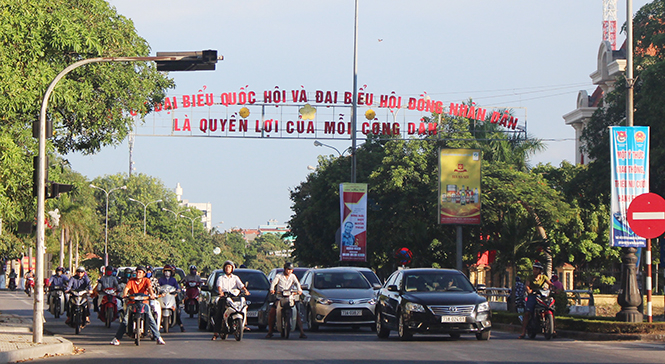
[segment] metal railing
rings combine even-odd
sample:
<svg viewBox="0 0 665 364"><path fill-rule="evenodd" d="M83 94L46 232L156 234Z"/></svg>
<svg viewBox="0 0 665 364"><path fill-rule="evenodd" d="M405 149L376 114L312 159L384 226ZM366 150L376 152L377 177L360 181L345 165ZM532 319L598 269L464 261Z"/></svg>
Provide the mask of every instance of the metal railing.
<svg viewBox="0 0 665 364"><path fill-rule="evenodd" d="M486 297L489 302L507 302L510 296L511 292L511 288L489 287L484 288L486 289L481 289L477 292L482 296Z"/></svg>
<svg viewBox="0 0 665 364"><path fill-rule="evenodd" d="M574 300L576 305L581 305L583 300L588 300L588 306L595 306L595 302L594 298L593 291L589 290L565 290L569 300Z"/></svg>

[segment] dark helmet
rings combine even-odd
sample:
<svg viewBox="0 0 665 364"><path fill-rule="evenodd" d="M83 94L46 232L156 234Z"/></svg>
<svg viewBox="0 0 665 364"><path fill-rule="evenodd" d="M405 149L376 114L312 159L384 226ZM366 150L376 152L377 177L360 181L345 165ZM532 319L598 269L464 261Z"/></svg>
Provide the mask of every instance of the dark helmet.
<svg viewBox="0 0 665 364"><path fill-rule="evenodd" d="M557 280L559 279L557 274L553 274L551 280L553 282L559 281Z"/></svg>
<svg viewBox="0 0 665 364"><path fill-rule="evenodd" d="M110 265L105 268L105 275L110 276L112 275L114 270L112 266Z"/></svg>
<svg viewBox="0 0 665 364"><path fill-rule="evenodd" d="M232 267L232 273L235 268L235 266L233 262L229 260L228 260L224 262L222 269L225 270L226 266L229 265Z"/></svg>
<svg viewBox="0 0 665 364"><path fill-rule="evenodd" d="M133 271L130 267L124 269L124 273L125 277L130 277L132 275Z"/></svg>
<svg viewBox="0 0 665 364"><path fill-rule="evenodd" d="M191 271L197 271L197 267L194 265L190 265L189 269L191 273Z"/></svg>
<svg viewBox="0 0 665 364"><path fill-rule="evenodd" d="M537 262L536 261L533 265L534 270L536 268L542 270L543 270L543 267L541 263Z"/></svg>
<svg viewBox="0 0 665 364"><path fill-rule="evenodd" d="M56 273L59 272L64 273L65 271L64 267L61 266L56 268Z"/></svg>
<svg viewBox="0 0 665 364"><path fill-rule="evenodd" d="M238 267L241 268L247 268L246 265L242 264Z"/></svg>
<svg viewBox="0 0 665 364"><path fill-rule="evenodd" d="M136 268L137 273L140 269L141 270L145 273L147 273L146 267L142 265L138 265Z"/></svg>
<svg viewBox="0 0 665 364"><path fill-rule="evenodd" d="M147 272L149 272L153 271L153 267L151 265L147 265L146 268Z"/></svg>
<svg viewBox="0 0 665 364"><path fill-rule="evenodd" d="M294 267L293 263L289 262L286 262L283 267L285 271L286 270L288 269L293 271Z"/></svg>
<svg viewBox="0 0 665 364"><path fill-rule="evenodd" d="M515 278L516 282L521 282L521 278L518 276Z"/></svg>

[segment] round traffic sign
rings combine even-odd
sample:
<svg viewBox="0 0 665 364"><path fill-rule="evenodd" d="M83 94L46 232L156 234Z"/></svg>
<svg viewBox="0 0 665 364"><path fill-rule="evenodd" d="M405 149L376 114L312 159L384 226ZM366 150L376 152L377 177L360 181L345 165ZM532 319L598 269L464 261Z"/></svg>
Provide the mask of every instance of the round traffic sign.
<svg viewBox="0 0 665 364"><path fill-rule="evenodd" d="M654 193L646 193L638 196L633 199L627 211L627 219L630 227L637 235L648 239L657 238L665 232L665 199Z"/></svg>

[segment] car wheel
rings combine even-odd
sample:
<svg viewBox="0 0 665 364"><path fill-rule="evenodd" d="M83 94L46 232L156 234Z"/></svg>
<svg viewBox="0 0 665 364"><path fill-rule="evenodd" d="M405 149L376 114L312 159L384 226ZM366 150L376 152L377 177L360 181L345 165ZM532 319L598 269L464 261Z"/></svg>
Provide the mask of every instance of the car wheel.
<svg viewBox="0 0 665 364"><path fill-rule="evenodd" d="M477 340L484 341L486 341L490 339L491 334L491 330L486 330L484 331L476 334L476 336Z"/></svg>
<svg viewBox="0 0 665 364"><path fill-rule="evenodd" d="M460 339L460 336L462 336L458 333L451 333L449 334L451 338L455 340Z"/></svg>
<svg viewBox="0 0 665 364"><path fill-rule="evenodd" d="M308 318L308 327L309 331L318 331L319 327L319 325L315 320L314 315L314 311L310 309L309 311Z"/></svg>
<svg viewBox="0 0 665 364"><path fill-rule="evenodd" d="M377 312L376 319L376 332L378 337L383 339L384 338L388 338L390 333L390 330L384 326L382 317L380 312Z"/></svg>
<svg viewBox="0 0 665 364"><path fill-rule="evenodd" d="M403 315L401 313L398 313L399 320L398 327L398 335L401 340L406 341L411 339L413 335L412 333L406 326Z"/></svg>

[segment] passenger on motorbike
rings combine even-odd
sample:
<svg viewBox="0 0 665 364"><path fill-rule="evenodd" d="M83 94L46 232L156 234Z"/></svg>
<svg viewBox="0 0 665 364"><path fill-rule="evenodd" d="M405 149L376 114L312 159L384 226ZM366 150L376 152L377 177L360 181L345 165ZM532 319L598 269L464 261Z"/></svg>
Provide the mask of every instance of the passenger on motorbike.
<svg viewBox="0 0 665 364"><path fill-rule="evenodd" d="M233 274L235 267L233 261L227 260L223 265L223 270L225 274L219 276L216 283L219 295L216 308L215 317L214 334L211 340L217 340L222 329L223 317L224 312L226 309L226 300L224 297L224 293L230 292L235 289L244 291L245 295L250 295L250 293L238 276Z"/></svg>
<svg viewBox="0 0 665 364"><path fill-rule="evenodd" d="M160 286L165 285L169 285L175 287L178 292L180 292L180 286L176 278L174 277L175 273L175 266L168 264L163 267L162 273L162 277L159 278L158 283ZM176 324L178 324L180 328L181 332L186 331L181 321L180 314L180 294L176 294Z"/></svg>
<svg viewBox="0 0 665 364"><path fill-rule="evenodd" d="M296 286L298 294L302 295L302 289L298 279L293 272L294 267L292 263L288 262L284 264L284 269L283 273L277 273L273 280L272 280L269 293L272 295L276 293L279 294L285 290L291 290L293 286ZM268 333L265 338L271 338L273 335L273 329L275 324L276 318L277 301L272 304L268 318ZM307 338L304 332L300 315L297 315L297 324L300 330L300 338Z"/></svg>
<svg viewBox="0 0 665 364"><path fill-rule="evenodd" d="M30 295L30 291L34 286L34 275L32 270L30 270L25 274L24 279L25 277L24 289L26 293L26 294Z"/></svg>
<svg viewBox="0 0 665 364"><path fill-rule="evenodd" d="M154 299L155 295L150 280L146 276L146 267L138 265L136 269L136 277L129 280L122 294L123 299L126 300L128 295L140 293L147 295ZM147 314L149 329L156 340L158 345L165 345L164 341L161 337L155 321L151 311L148 310ZM110 344L113 345L120 345L119 341L123 336L125 332L127 323L129 319L129 310L126 310L124 319L122 320L114 338Z"/></svg>
<svg viewBox="0 0 665 364"><path fill-rule="evenodd" d="M72 291L91 290L91 284L90 280L87 275L84 267L80 265L76 270L75 274L69 279L67 287L65 291L67 293ZM86 304L84 307L84 311L86 318L86 324L90 322L90 314L88 305ZM68 306L67 311L68 316L66 321L67 325L71 319L71 314Z"/></svg>
<svg viewBox="0 0 665 364"><path fill-rule="evenodd" d="M543 265L536 261L533 265L533 274L530 280L527 281L526 286L527 299L525 309L525 316L522 325L522 332L519 338L521 339L525 338L528 324L530 319L534 312L536 303L536 297L534 296L535 292L545 289L552 286L552 283L549 279L543 272Z"/></svg>
<svg viewBox="0 0 665 364"><path fill-rule="evenodd" d="M97 284L93 291L94 300L93 298L94 311L97 312L99 311L98 300L100 292L102 292L108 288L114 288L119 293L119 284L117 278L113 274L113 267L109 265L105 268L104 273L102 277L98 279Z"/></svg>

